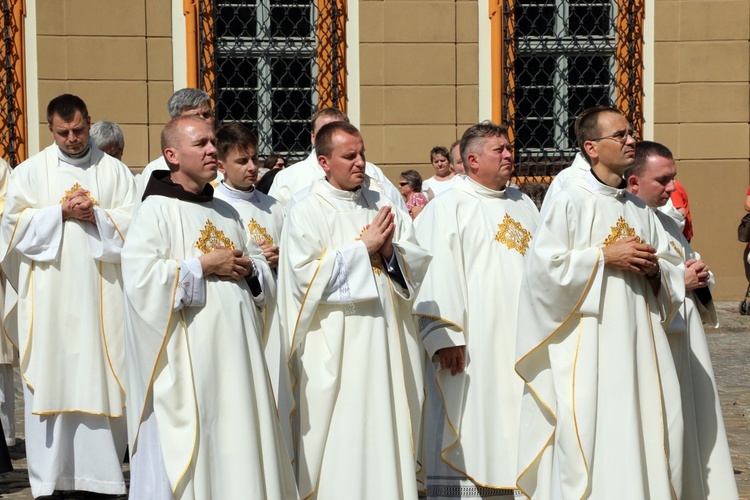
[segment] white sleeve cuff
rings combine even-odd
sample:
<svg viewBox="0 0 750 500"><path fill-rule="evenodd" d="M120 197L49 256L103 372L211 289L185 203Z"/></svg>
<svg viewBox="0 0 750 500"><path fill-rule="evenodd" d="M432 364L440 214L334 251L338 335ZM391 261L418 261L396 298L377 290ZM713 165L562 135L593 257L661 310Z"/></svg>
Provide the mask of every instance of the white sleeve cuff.
<svg viewBox="0 0 750 500"><path fill-rule="evenodd" d="M16 246L17 250L26 257L37 262L52 262L58 259L59 250L62 242L63 230L62 205L52 205L38 210L33 216L26 231Z"/></svg>
<svg viewBox="0 0 750 500"><path fill-rule="evenodd" d="M94 207L94 213L96 224L85 223L84 226L92 256L96 260L112 263L119 263L122 247L124 242L119 232L105 210L98 207Z"/></svg>
<svg viewBox="0 0 750 500"><path fill-rule="evenodd" d="M177 311L185 307L197 307L205 305L205 285L203 277L203 270L199 259L195 258L185 261L179 261L180 275L178 279L178 289L175 295L174 310Z"/></svg>

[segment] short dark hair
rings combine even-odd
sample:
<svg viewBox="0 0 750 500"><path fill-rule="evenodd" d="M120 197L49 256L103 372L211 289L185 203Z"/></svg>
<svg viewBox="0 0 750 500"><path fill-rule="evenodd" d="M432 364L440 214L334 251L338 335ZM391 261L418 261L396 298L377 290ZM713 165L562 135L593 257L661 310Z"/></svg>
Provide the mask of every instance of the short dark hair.
<svg viewBox="0 0 750 500"><path fill-rule="evenodd" d="M432 162L434 158L434 156L438 154L444 157L450 162L450 157L449 152L445 147L441 146L436 146L431 149L430 154L430 162Z"/></svg>
<svg viewBox="0 0 750 500"><path fill-rule="evenodd" d="M57 115L66 122L70 122L74 117L76 112L79 111L84 119L89 117L88 111L86 105L82 99L77 96L70 94L63 94L56 97L49 102L47 109L47 122L51 125L54 116Z"/></svg>
<svg viewBox="0 0 750 500"><path fill-rule="evenodd" d="M461 140L459 139L452 143L449 149L449 154L448 159L452 166L453 164L454 166L454 160L452 157L452 153L453 149L457 146L459 146L459 158L460 156L460 144Z"/></svg>
<svg viewBox="0 0 750 500"><path fill-rule="evenodd" d="M648 159L652 157L662 157L673 161L673 155L669 148L662 144L651 141L642 141L635 144L635 155L633 165L624 172L623 177L626 179L632 175L641 176L645 170Z"/></svg>
<svg viewBox="0 0 750 500"><path fill-rule="evenodd" d="M473 125L466 130L462 136L460 142L460 154L465 167L468 173L469 162L467 158L469 153L480 153L486 139L496 137L504 137L509 140L508 129L506 125L497 125L487 120L480 123Z"/></svg>
<svg viewBox="0 0 750 500"><path fill-rule="evenodd" d="M422 178L420 174L415 170L408 170L400 173L400 177L403 177L404 179L415 192L422 192Z"/></svg>
<svg viewBox="0 0 750 500"><path fill-rule="evenodd" d="M579 114L575 121L574 130L579 149L589 163L591 160L585 151L584 143L596 139L600 137L599 122L599 116L603 113L614 113L619 115L623 115L622 111L610 106L596 106L585 110Z"/></svg>
<svg viewBox="0 0 750 500"><path fill-rule="evenodd" d="M333 148L333 137L338 131L350 135L362 137L360 131L353 125L347 122L332 122L327 124L322 127L315 136L315 143L314 145L317 156L321 155L330 158Z"/></svg>
<svg viewBox="0 0 750 500"><path fill-rule="evenodd" d="M328 117L333 117L338 119L338 121L349 123L349 119L347 115L342 111L336 108L331 107L327 107L317 111L317 112L313 114L310 120L311 132L315 130L315 124L318 119L325 116Z"/></svg>
<svg viewBox="0 0 750 500"><path fill-rule="evenodd" d="M235 150L243 154L248 154L252 151L253 153L257 152L258 140L256 135L246 126L241 123L235 122L223 124L216 132L215 146L217 150L217 156L219 160L225 160L231 151Z"/></svg>

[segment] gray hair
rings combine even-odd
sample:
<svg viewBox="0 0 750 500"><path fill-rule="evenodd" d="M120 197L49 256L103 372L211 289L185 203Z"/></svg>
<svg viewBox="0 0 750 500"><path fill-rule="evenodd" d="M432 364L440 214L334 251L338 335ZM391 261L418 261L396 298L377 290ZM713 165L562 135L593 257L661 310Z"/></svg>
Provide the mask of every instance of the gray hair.
<svg viewBox="0 0 750 500"><path fill-rule="evenodd" d="M123 151L125 143L123 132L117 123L106 121L98 121L91 126L90 133L90 139L97 148L104 151L110 147L115 147Z"/></svg>
<svg viewBox="0 0 750 500"><path fill-rule="evenodd" d="M203 90L191 88L186 88L177 91L172 95L168 101L167 106L170 118L175 118L188 110L199 108L205 105L211 106L210 95Z"/></svg>

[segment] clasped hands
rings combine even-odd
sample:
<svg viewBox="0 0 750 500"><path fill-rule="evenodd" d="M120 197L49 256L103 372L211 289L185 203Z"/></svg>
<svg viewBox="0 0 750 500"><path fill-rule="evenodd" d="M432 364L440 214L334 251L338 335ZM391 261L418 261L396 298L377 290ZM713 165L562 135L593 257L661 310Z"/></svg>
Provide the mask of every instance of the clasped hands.
<svg viewBox="0 0 750 500"><path fill-rule="evenodd" d="M84 222L90 222L96 224L94 212L94 205L89 196L89 191L83 189L79 189L65 197L62 203L62 214L63 220L74 219Z"/></svg>
<svg viewBox="0 0 750 500"><path fill-rule="evenodd" d="M250 276L255 268L252 259L244 255L242 251L237 249L228 249L217 245L212 251L200 256L199 260L203 269L204 276L216 275L223 281L236 281L244 277Z"/></svg>
<svg viewBox="0 0 750 500"><path fill-rule="evenodd" d="M605 265L643 275L649 278L657 276L659 269L658 258L656 254L656 249L650 245L643 243L637 243L637 236L630 236L614 243L603 248L604 260Z"/></svg>
<svg viewBox="0 0 750 500"><path fill-rule="evenodd" d="M361 240L365 245L369 254L379 253L387 262L392 258L393 252L392 243L395 230L395 216L390 206L382 206L371 224L366 227L361 236Z"/></svg>
<svg viewBox="0 0 750 500"><path fill-rule="evenodd" d="M704 287L708 285L710 277L709 269L703 260L691 259L685 263L685 286L686 290L692 290Z"/></svg>

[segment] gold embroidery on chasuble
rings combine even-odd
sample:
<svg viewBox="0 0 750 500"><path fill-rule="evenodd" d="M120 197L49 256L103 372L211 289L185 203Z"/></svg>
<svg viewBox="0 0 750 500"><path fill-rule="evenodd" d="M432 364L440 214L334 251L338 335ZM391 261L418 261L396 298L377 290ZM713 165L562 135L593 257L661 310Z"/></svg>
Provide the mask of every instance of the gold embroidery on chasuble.
<svg viewBox="0 0 750 500"><path fill-rule="evenodd" d="M66 190L65 195L61 199L59 203L61 204L66 201L68 197L77 191L84 189L79 183L75 183L69 190ZM95 206L99 206L99 202L95 199L87 192L86 196Z"/></svg>
<svg viewBox="0 0 750 500"><path fill-rule="evenodd" d="M259 245L263 243L270 245L274 245L274 240L267 231L267 229L260 225L255 219L251 219L247 226L252 239Z"/></svg>
<svg viewBox="0 0 750 500"><path fill-rule="evenodd" d="M633 236L636 236L636 243L642 243L641 237L635 235L635 230L629 226L622 216L620 216L615 226L611 226L611 234L604 240L603 245L608 246L613 244L620 240Z"/></svg>
<svg viewBox="0 0 750 500"><path fill-rule="evenodd" d="M234 249L235 247L234 243L220 230L216 228L210 220L207 220L204 227L200 232L200 236L194 245L205 254L210 252L216 248L217 246L228 249Z"/></svg>
<svg viewBox="0 0 750 500"><path fill-rule="evenodd" d="M526 251L529 247L529 243L532 237L531 233L523 227L521 223L514 220L509 214L505 214L502 223L498 225L498 231L495 236L495 240L507 246L511 250L515 250L524 255Z"/></svg>
<svg viewBox="0 0 750 500"><path fill-rule="evenodd" d="M670 244L680 257L684 262L684 255L682 251L676 244L674 241L670 240Z"/></svg>
<svg viewBox="0 0 750 500"><path fill-rule="evenodd" d="M372 269L375 274L381 275L382 271L382 259L379 253L369 254ZM355 238L355 241L361 240L361 236L367 228L363 227L360 233L360 237Z"/></svg>

